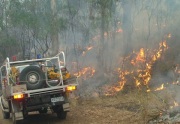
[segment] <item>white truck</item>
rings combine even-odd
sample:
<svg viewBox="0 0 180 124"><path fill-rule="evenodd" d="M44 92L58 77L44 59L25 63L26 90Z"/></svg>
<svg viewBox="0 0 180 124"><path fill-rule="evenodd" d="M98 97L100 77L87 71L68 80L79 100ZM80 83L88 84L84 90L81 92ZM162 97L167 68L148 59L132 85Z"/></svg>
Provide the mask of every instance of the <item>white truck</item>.
<svg viewBox="0 0 180 124"><path fill-rule="evenodd" d="M39 113L47 113L48 110L50 110L54 113L56 113L58 118L65 119L68 112L70 108L68 98L69 94L77 88L78 83L77 78L69 73L66 67L65 57L64 52L60 52L60 53L53 57L47 58L36 59L20 61L10 61L8 57L0 68L0 81L2 88L2 94L0 98L0 104L2 111L4 119L9 119L11 114L13 124L17 124L19 120L23 120L28 116L28 112L39 111Z"/></svg>

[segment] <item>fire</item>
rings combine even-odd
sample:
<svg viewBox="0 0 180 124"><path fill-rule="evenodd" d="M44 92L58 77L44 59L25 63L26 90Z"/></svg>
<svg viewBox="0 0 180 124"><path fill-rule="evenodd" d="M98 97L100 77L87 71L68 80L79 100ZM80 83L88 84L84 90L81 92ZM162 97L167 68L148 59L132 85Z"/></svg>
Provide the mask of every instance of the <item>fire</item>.
<svg viewBox="0 0 180 124"><path fill-rule="evenodd" d="M179 106L179 105L175 100L174 102L174 106Z"/></svg>
<svg viewBox="0 0 180 124"><path fill-rule="evenodd" d="M91 77L95 74L96 70L92 67L84 67L86 68L82 68L79 72L73 74L78 77L82 77L84 79L90 78Z"/></svg>
<svg viewBox="0 0 180 124"><path fill-rule="evenodd" d="M149 89L145 92L150 92L152 90Z"/></svg>
<svg viewBox="0 0 180 124"><path fill-rule="evenodd" d="M144 63L145 59L145 55L144 48L141 48L139 54L137 56L136 61L143 61Z"/></svg>
<svg viewBox="0 0 180 124"><path fill-rule="evenodd" d="M126 74L127 76L128 72L122 72L121 74L120 72L119 79L122 79L117 83L120 84L116 87L114 87L114 90L118 92L122 90L126 81L125 76Z"/></svg>
<svg viewBox="0 0 180 124"><path fill-rule="evenodd" d="M118 92L122 90L124 86L125 82L119 82L120 85L116 87L114 87L114 90Z"/></svg>
<svg viewBox="0 0 180 124"><path fill-rule="evenodd" d="M131 64L135 65L139 62L144 62L145 60L145 52L144 48L141 48L139 52L137 53L135 53L137 57L135 59L131 60Z"/></svg>
<svg viewBox="0 0 180 124"><path fill-rule="evenodd" d="M92 48L93 50L93 46L87 46L83 52L82 51L82 56L85 56L87 51L91 50Z"/></svg>
<svg viewBox="0 0 180 124"><path fill-rule="evenodd" d="M143 48L139 48L141 49L137 52L133 51L133 53L125 58L125 61L131 61L129 62L133 65L128 65L131 67L127 68L130 70L118 68L118 70L119 71L115 72L119 74L119 81L117 81L117 83L118 85L113 86L109 86L109 88L104 88L108 91L104 94L108 95L112 95L116 93L114 92L118 92L121 91L124 87L128 80L127 76L128 77L132 77L133 75L133 79L132 82L134 82L136 87L138 87L140 90L142 86L144 86L148 89L146 91L148 92L153 91L149 88L149 84L152 76L151 73L152 66L162 55L164 51L168 50L167 40L166 42L166 40L159 42L159 46L157 50L151 50ZM165 88L163 83L162 85L154 90L155 91L163 90ZM132 71L131 69L132 67Z"/></svg>
<svg viewBox="0 0 180 124"><path fill-rule="evenodd" d="M155 91L163 90L165 88L163 83L161 86L155 89Z"/></svg>
<svg viewBox="0 0 180 124"><path fill-rule="evenodd" d="M162 48L166 49L165 50L168 49L166 40L164 41L163 41L159 43L159 47L161 47L158 49L164 50L162 49L161 48Z"/></svg>
<svg viewBox="0 0 180 124"><path fill-rule="evenodd" d="M172 35L170 33L166 36L169 38L171 38Z"/></svg>
<svg viewBox="0 0 180 124"><path fill-rule="evenodd" d="M165 52L168 48L166 40L159 43L159 48L157 52L155 52L157 53L153 55L153 61L155 61L160 58L164 50Z"/></svg>
<svg viewBox="0 0 180 124"><path fill-rule="evenodd" d="M113 95L118 92L122 90L123 89L126 82L126 80L125 76L130 74L131 73L133 72L123 71L119 68L116 70L115 69L115 73L119 75L118 76L119 81L118 81L116 86L109 86L107 85L104 87L103 88L105 92L105 95L108 96Z"/></svg>
<svg viewBox="0 0 180 124"><path fill-rule="evenodd" d="M175 107L179 106L178 102L174 101L173 103L174 104L169 107L172 109Z"/></svg>
<svg viewBox="0 0 180 124"><path fill-rule="evenodd" d="M116 32L116 33L120 33L124 31L122 29L118 29Z"/></svg>
<svg viewBox="0 0 180 124"><path fill-rule="evenodd" d="M86 48L88 51L92 49L93 47L94 46L90 46Z"/></svg>

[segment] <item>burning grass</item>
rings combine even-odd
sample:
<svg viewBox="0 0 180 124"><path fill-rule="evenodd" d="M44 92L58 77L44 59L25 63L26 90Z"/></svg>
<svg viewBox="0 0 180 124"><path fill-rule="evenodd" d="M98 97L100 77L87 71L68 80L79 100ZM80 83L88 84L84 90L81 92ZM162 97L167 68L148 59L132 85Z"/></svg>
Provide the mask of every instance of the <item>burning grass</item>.
<svg viewBox="0 0 180 124"><path fill-rule="evenodd" d="M165 84L170 82L168 81L160 81L155 79L157 74L156 75L156 70L163 65L164 64L160 64L161 66L157 67L157 66L160 61L164 61L164 58L165 54L169 49L169 47L167 41L171 38L171 34L166 34L168 35L165 35L163 40L153 49L141 48L138 50L133 52L125 57L120 57L120 58L117 64L117 68L113 67L109 70L104 70L103 74L98 74L103 72L99 72L99 68L95 66L94 67L91 65L83 67L82 63L81 65L80 63L79 71L73 74L75 75L82 79L84 83L80 83L83 84L88 84L84 82L91 82L92 88L94 84L96 87L94 91L98 89L99 89L98 94L102 95L103 94L107 96L111 95L115 95L117 93L121 91L126 91L128 92L137 88L138 90L142 89L147 91L145 92L157 91L162 90L165 88ZM89 46L85 48L87 53L90 49L92 53L93 52L95 51L91 50L95 47L93 46ZM173 68L170 68L166 71L172 70L173 72ZM176 72L179 72L178 69L176 69Z"/></svg>
<svg viewBox="0 0 180 124"><path fill-rule="evenodd" d="M110 69L104 70L103 74L99 75L99 68L94 68L91 66L82 67L77 74L81 80L80 92L79 93L77 106L81 108L78 104L86 107L87 106L91 105L95 108L96 112L100 112L97 117L103 118L110 117L115 121L111 123L136 123L140 124L142 123L146 123L150 120L156 119L160 117L165 113L179 106L180 98L178 98L173 94L179 94L171 87L176 87L180 80L178 78L180 73L179 63L173 55L173 48L176 48L176 49L175 56L179 55L179 50L177 41L168 40L173 36L169 34L153 49L141 48L125 57L120 57L118 61L118 65ZM86 50L91 50L93 53L93 46ZM108 120L107 122L97 121L100 123L110 123ZM102 115L107 111L108 115ZM87 108L90 113L91 109ZM123 117L120 119L117 117ZM168 43L172 41L169 45ZM113 113L118 113L117 115ZM175 44L175 46L171 44Z"/></svg>

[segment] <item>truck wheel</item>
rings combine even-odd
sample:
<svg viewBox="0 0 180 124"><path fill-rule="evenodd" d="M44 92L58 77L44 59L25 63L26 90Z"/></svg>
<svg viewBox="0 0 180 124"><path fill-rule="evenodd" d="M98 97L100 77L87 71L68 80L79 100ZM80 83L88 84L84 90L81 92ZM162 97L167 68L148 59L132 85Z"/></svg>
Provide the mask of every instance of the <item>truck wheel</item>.
<svg viewBox="0 0 180 124"><path fill-rule="evenodd" d="M35 66L29 66L25 68L24 68L20 74L20 75L19 79L21 84L25 84L27 85L27 89L30 90L39 89L43 87L45 83L44 84L45 80L45 75L41 69L39 67Z"/></svg>
<svg viewBox="0 0 180 124"><path fill-rule="evenodd" d="M27 111L23 109L23 116L25 120L28 116L28 112Z"/></svg>
<svg viewBox="0 0 180 124"><path fill-rule="evenodd" d="M62 120L66 119L67 113L68 112L64 111L62 107L55 113L57 113L57 117Z"/></svg>
<svg viewBox="0 0 180 124"><path fill-rule="evenodd" d="M10 117L10 113L8 112L2 111L3 115L4 120L5 119L9 119Z"/></svg>

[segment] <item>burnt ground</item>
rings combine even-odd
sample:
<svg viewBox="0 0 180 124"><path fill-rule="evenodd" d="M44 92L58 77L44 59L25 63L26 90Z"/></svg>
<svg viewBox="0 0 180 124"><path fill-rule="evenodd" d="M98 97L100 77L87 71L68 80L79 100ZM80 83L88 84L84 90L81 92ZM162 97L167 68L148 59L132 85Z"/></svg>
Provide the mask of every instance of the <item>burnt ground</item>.
<svg viewBox="0 0 180 124"><path fill-rule="evenodd" d="M88 98L80 98L76 99L72 98L70 99L71 109L67 116L67 119L62 121L56 118L56 114L50 114L52 113L44 114L38 114L37 112L31 113L26 121L24 121L24 124L78 124L130 124L144 124L148 122L148 120L149 120L158 116L163 105L157 98L151 99L151 95L153 98L153 95L149 94L143 94L136 92L137 93L119 94L115 96L107 96L91 98L87 99ZM10 124L12 123L11 119L6 120L2 118L2 113L0 113L0 124Z"/></svg>

